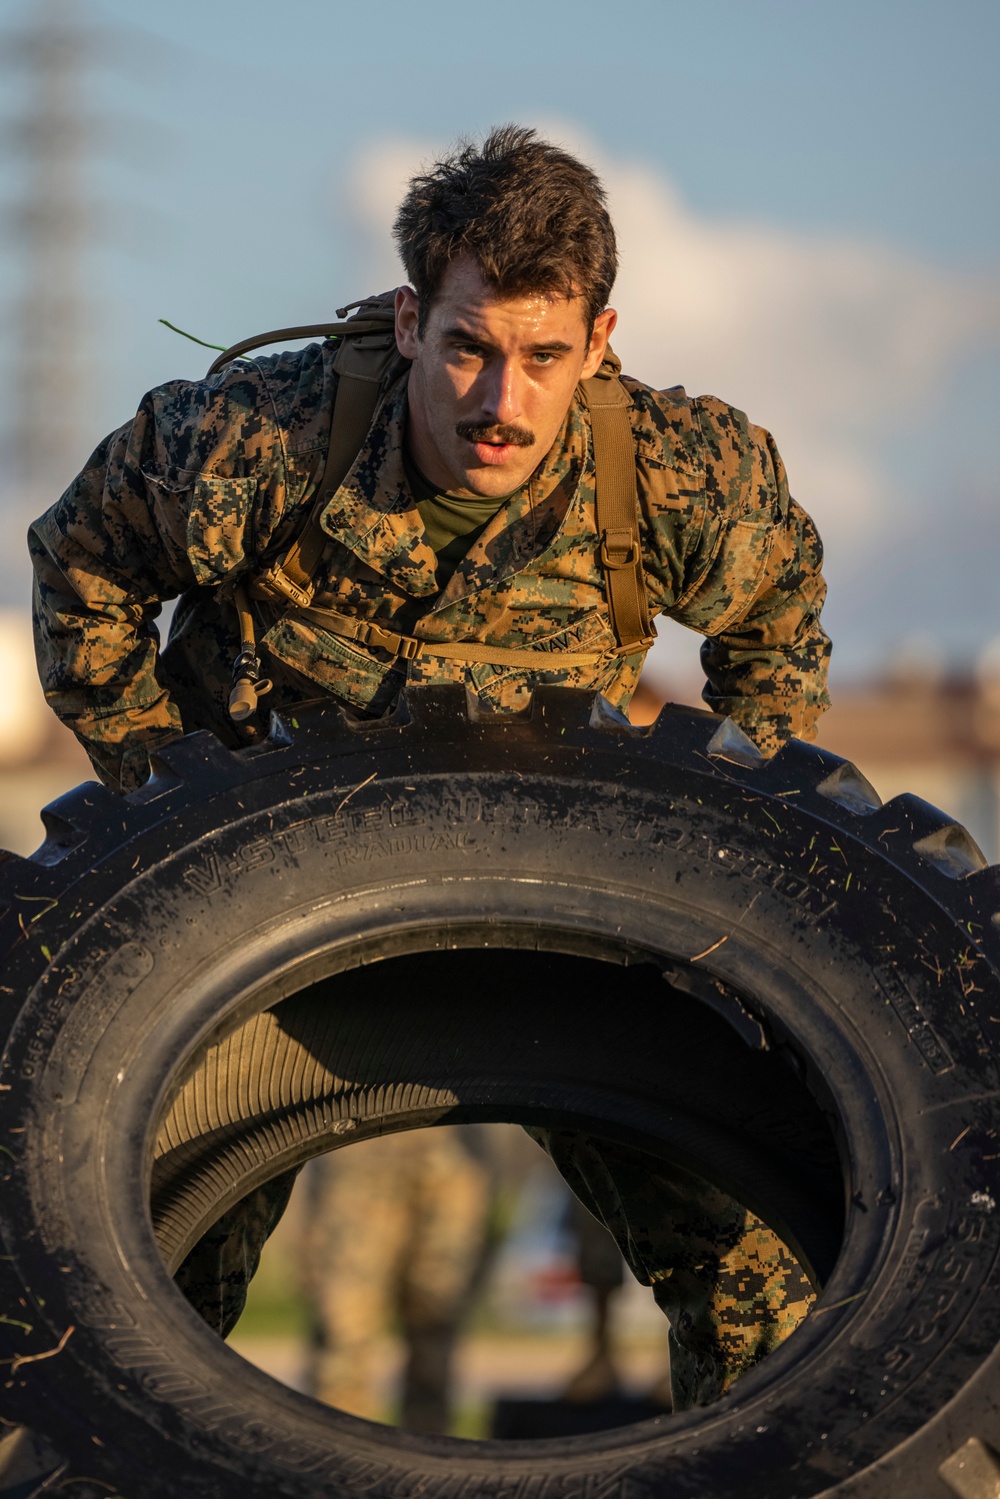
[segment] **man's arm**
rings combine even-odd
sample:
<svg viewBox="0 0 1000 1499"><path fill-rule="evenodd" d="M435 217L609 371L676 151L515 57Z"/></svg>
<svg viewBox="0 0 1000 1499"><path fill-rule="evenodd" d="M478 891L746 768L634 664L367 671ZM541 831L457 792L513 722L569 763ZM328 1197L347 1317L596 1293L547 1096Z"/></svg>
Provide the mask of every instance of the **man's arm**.
<svg viewBox="0 0 1000 1499"><path fill-rule="evenodd" d="M703 439L705 513L697 546L685 560L685 572L691 583L679 606L666 612L707 637L701 652L707 683L702 695L712 710L729 716L770 756L791 736L813 739L820 714L830 705L825 683L831 645L818 620L827 589L822 576L822 544L809 515L790 497L784 467L771 436L724 403L704 397L692 403Z"/></svg>
<svg viewBox="0 0 1000 1499"><path fill-rule="evenodd" d="M157 678L158 633L155 624L159 603L196 584L211 585L247 564L261 474L264 487L280 485L283 468L281 441L257 370L232 365L209 382L174 382L148 394L132 422L107 438L57 504L30 528L29 541L35 572L36 655L47 700L83 743L103 781L125 791L141 783L148 772L148 751L182 732L181 714Z"/></svg>
<svg viewBox="0 0 1000 1499"><path fill-rule="evenodd" d="M808 740L815 738L818 719L830 704L826 683L831 644L818 619L827 588L821 575L822 545L810 517L793 500L782 525L776 526L770 558L748 611L719 634L709 631L700 653L707 681L702 696L712 710L729 716L742 727L764 753L772 756L790 736ZM741 546L731 543L724 557L730 567L739 567Z"/></svg>

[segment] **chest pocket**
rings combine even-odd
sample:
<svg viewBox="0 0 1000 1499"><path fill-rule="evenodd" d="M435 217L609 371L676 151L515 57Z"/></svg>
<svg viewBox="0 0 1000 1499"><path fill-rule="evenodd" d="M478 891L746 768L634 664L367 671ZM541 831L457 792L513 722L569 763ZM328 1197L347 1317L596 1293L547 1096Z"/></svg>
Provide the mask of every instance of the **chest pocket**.
<svg viewBox="0 0 1000 1499"><path fill-rule="evenodd" d="M193 480L187 526L187 551L198 584L210 584L229 574L243 563L246 555L246 540L257 483L254 477L225 478L209 475L198 475Z"/></svg>

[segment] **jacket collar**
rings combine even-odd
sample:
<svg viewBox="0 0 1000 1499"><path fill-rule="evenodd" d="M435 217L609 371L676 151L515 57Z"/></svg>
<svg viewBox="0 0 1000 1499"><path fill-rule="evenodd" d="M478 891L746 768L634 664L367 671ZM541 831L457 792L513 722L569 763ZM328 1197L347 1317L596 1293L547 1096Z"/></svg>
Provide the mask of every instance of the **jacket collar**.
<svg viewBox="0 0 1000 1499"><path fill-rule="evenodd" d="M431 613L435 613L468 596L518 574L552 545L565 523L582 481L588 470L588 419L576 397L550 450L524 486L493 517L485 529L460 562Z"/></svg>
<svg viewBox="0 0 1000 1499"><path fill-rule="evenodd" d="M321 514L320 523L325 532L412 597L429 598L440 593L436 576L437 558L426 538L421 519L406 481L402 457L407 415L407 371L390 387L355 462ZM552 542L567 513L588 461L589 421L581 399L576 395L553 446L528 481L496 514L455 571L436 608L443 608L472 592L521 571Z"/></svg>
<svg viewBox="0 0 1000 1499"><path fill-rule="evenodd" d="M405 478L402 458L407 409L406 390L408 373L391 386L377 412L365 442L349 472L319 517L322 530L404 591L419 598L437 594L436 557L427 540Z"/></svg>

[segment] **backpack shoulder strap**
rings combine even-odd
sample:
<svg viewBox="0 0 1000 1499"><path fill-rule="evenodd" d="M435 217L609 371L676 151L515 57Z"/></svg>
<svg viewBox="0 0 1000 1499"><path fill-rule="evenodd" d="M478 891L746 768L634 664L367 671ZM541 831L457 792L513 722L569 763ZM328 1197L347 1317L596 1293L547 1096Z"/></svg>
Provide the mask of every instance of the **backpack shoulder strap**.
<svg viewBox="0 0 1000 1499"><path fill-rule="evenodd" d="M643 573L637 490L635 442L628 413L633 399L617 377L621 366L611 351L597 375L580 382L580 391L591 413L596 481L596 528L600 540L599 559L605 574L611 619L617 642L625 653L646 651L654 640Z"/></svg>
<svg viewBox="0 0 1000 1499"><path fill-rule="evenodd" d="M327 454L311 512L282 559L254 579L249 590L255 597L290 602L302 609L310 605L315 587L313 578L327 541L319 518L329 498L344 480L369 431L386 375L394 363L403 363L396 349L394 333L394 289L338 310L338 316L346 321L277 330L241 341L214 360L209 375L240 355L272 343L308 337L336 337L340 342L332 364L338 375L338 387L332 411ZM353 307L358 309L352 317L346 317Z"/></svg>

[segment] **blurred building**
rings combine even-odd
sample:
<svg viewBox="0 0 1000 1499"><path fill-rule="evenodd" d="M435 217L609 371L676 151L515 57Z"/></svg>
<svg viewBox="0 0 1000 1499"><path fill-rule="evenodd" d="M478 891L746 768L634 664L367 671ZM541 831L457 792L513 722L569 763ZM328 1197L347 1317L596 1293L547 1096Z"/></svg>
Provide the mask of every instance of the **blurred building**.
<svg viewBox="0 0 1000 1499"><path fill-rule="evenodd" d="M976 669L962 673L947 673L929 647L923 653L909 648L890 663L880 678L834 689L833 705L820 722L817 743L855 763L885 800L906 791L920 796L965 825L991 862L1000 862L1000 641L984 650ZM630 715L636 723L651 722L664 700L699 702L691 683L678 681L675 692L668 682L642 680Z"/></svg>
<svg viewBox="0 0 1000 1499"><path fill-rule="evenodd" d="M35 668L29 610L0 610L0 827L0 847L25 855L40 845L44 832L39 814L42 807L81 781L94 778L89 761L73 735L58 721L45 702Z"/></svg>
<svg viewBox="0 0 1000 1499"><path fill-rule="evenodd" d="M966 826L991 862L1000 862L1000 674L949 676L890 673L885 680L840 692L820 728L819 743L856 763L885 800L907 791L926 799Z"/></svg>

